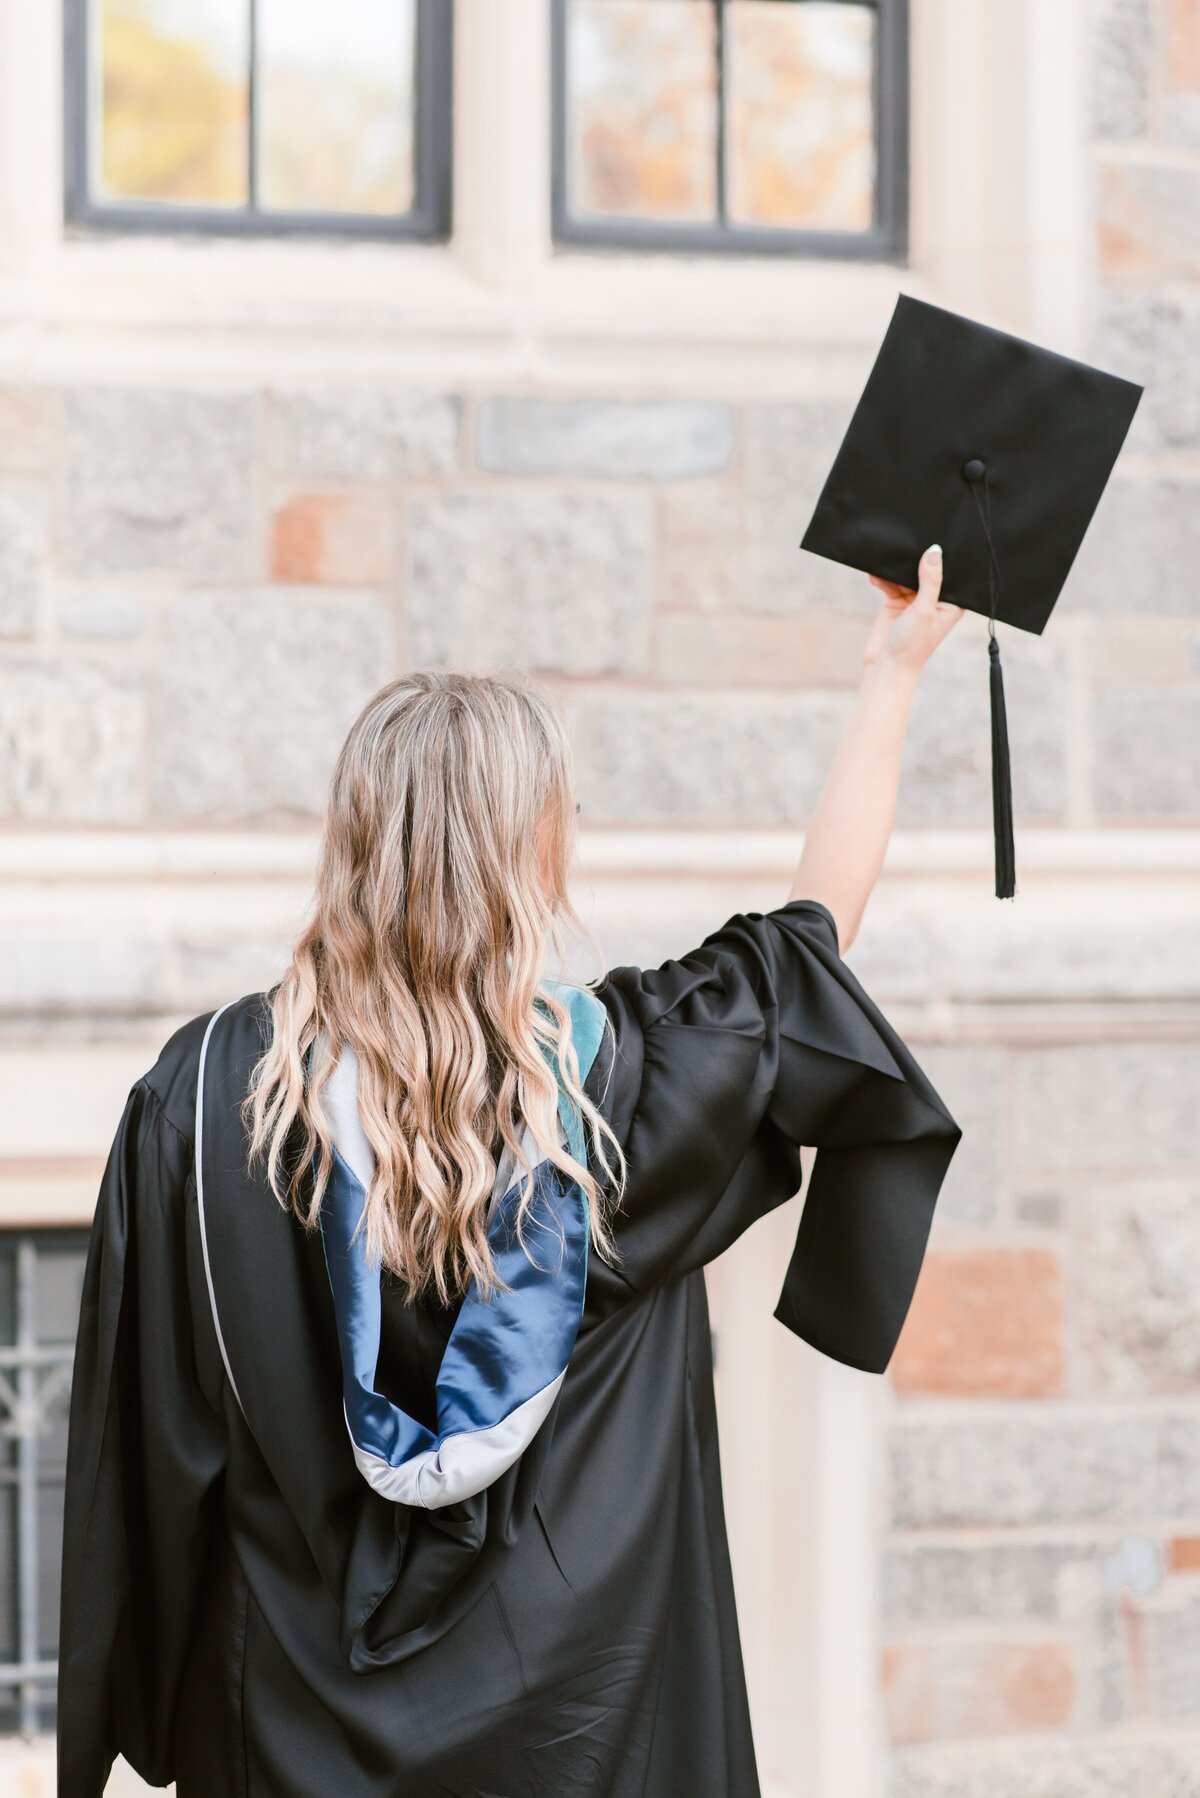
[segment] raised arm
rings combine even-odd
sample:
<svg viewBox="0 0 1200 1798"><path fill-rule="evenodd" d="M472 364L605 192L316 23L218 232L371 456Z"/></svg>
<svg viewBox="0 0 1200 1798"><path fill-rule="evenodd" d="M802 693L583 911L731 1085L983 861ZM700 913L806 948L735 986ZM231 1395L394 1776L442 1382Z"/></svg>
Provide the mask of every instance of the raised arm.
<svg viewBox="0 0 1200 1798"><path fill-rule="evenodd" d="M916 592L871 577L885 596L864 650L864 670L856 703L814 809L789 899L812 898L824 903L836 920L840 950L845 951L858 933L865 907L879 874L892 827L911 700L922 667L962 614L962 608L941 601L942 553L936 545L927 550L919 566L920 585Z"/></svg>

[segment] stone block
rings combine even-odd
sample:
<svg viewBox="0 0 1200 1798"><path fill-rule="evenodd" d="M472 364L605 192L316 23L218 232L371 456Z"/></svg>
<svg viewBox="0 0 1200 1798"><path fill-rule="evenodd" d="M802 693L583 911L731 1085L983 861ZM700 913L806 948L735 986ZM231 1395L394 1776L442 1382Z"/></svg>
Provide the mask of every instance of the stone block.
<svg viewBox="0 0 1200 1798"><path fill-rule="evenodd" d="M1176 1724L1200 1722L1200 1590L1195 1579L1174 1582L1165 1590L1160 1600L1147 1605L1140 1615L1146 1654L1146 1695L1152 1715Z"/></svg>
<svg viewBox="0 0 1200 1798"><path fill-rule="evenodd" d="M1094 700L1094 790L1096 810L1103 817L1141 822L1149 818L1200 819L1200 687L1171 689L1155 688L1100 693Z"/></svg>
<svg viewBox="0 0 1200 1798"><path fill-rule="evenodd" d="M798 821L811 810L852 702L848 696L822 692L794 695L690 695L632 692L572 691L567 708L584 819L588 824L661 822L707 824L772 824Z"/></svg>
<svg viewBox="0 0 1200 1798"><path fill-rule="evenodd" d="M269 397L269 457L275 470L302 476L375 481L449 473L458 465L462 406L456 397L339 384L333 387L278 391Z"/></svg>
<svg viewBox="0 0 1200 1798"><path fill-rule="evenodd" d="M896 1528L927 1529L972 1525L1127 1524L1138 1519L1187 1522L1194 1518L1200 1479L1200 1413L1193 1409L1129 1410L1060 1405L944 1414L902 1415L892 1427L890 1443L891 1516Z"/></svg>
<svg viewBox="0 0 1200 1798"><path fill-rule="evenodd" d="M1044 1396L1061 1390L1064 1382L1063 1285L1059 1256L1051 1248L992 1244L984 1246L931 1246L926 1255L914 1299L888 1372L900 1391L1003 1397Z"/></svg>
<svg viewBox="0 0 1200 1798"><path fill-rule="evenodd" d="M309 820L323 812L329 779L343 736L364 702L388 677L395 664L393 628L386 601L373 594L299 587L232 591L193 590L172 595L164 605L161 664L152 688L150 754L151 788L156 811L166 820Z"/></svg>
<svg viewBox="0 0 1200 1798"><path fill-rule="evenodd" d="M198 579L238 579L253 575L257 559L254 485L257 402L253 396L151 389L79 388L67 394L65 441L66 467L61 533L64 561L72 571L87 575L160 569Z"/></svg>
<svg viewBox="0 0 1200 1798"><path fill-rule="evenodd" d="M791 689L833 686L856 687L861 677L864 630L857 620L834 618L819 626L811 621L754 614L708 616L688 611L661 614L656 630L655 664L663 680L688 684L734 687L773 686Z"/></svg>
<svg viewBox="0 0 1200 1798"><path fill-rule="evenodd" d="M9 818L53 820L58 823L131 823L144 818L144 704L140 670L129 665L94 656L64 654L49 662L29 653L12 653L0 661L0 814Z"/></svg>
<svg viewBox="0 0 1200 1798"><path fill-rule="evenodd" d="M934 1226L936 1232L949 1223L976 1226L993 1223L998 1212L1006 1169L1006 1124L1009 1090L1008 1057L1003 1050L985 1047L928 1044L921 1047L916 1058L963 1131L938 1198Z"/></svg>
<svg viewBox="0 0 1200 1798"><path fill-rule="evenodd" d="M0 942L0 1013L14 1013L41 1018L56 1015L78 1016L108 1011L153 1010L162 1003L162 952L159 944L148 935L122 930L106 918L103 927L92 930L61 929L52 931L17 927Z"/></svg>
<svg viewBox="0 0 1200 1798"><path fill-rule="evenodd" d="M649 495L511 491L442 493L413 497L409 507L407 614L409 655L414 665L469 668L526 667L583 675L644 671L648 656L648 623L653 591L653 509Z"/></svg>
<svg viewBox="0 0 1200 1798"><path fill-rule="evenodd" d="M1103 1539L1074 1540L1021 1538L962 1543L951 1541L890 1542L884 1553L882 1567L882 1602L884 1619L894 1624L966 1623L982 1620L1005 1622L1028 1619L1086 1621L1104 1599Z"/></svg>
<svg viewBox="0 0 1200 1798"><path fill-rule="evenodd" d="M1132 614L1144 621L1148 615L1200 616L1200 592L1189 572L1200 559L1200 479L1193 475L1118 471L1105 491L1066 584L1056 613L1106 617Z"/></svg>
<svg viewBox="0 0 1200 1798"><path fill-rule="evenodd" d="M1163 106L1163 138L1169 148L1190 153L1200 151L1200 93L1166 95Z"/></svg>
<svg viewBox="0 0 1200 1798"><path fill-rule="evenodd" d="M1086 1253L1077 1257L1073 1267L1074 1309L1077 1324L1080 1379L1093 1392L1117 1395L1194 1394L1200 1385L1200 1182L1176 1186L1134 1181L1112 1187L1093 1184L1081 1198L1080 1227L1086 1229Z"/></svg>
<svg viewBox="0 0 1200 1798"><path fill-rule="evenodd" d="M1135 160L1101 159L1097 188L1097 223L1100 276L1107 281L1149 282L1194 281L1200 273L1200 167L1177 159L1149 160L1140 156Z"/></svg>
<svg viewBox="0 0 1200 1798"><path fill-rule="evenodd" d="M1068 1641L1048 1639L1029 1641L953 1641L895 1643L884 1647L882 1659L883 1702L889 1739L896 1743L1062 1730L1071 1720L1076 1681L1074 1650Z"/></svg>
<svg viewBox="0 0 1200 1798"><path fill-rule="evenodd" d="M991 823L991 752L988 657L985 619L969 613L934 655L914 695L898 800L898 821L911 824ZM1017 820L1061 820L1066 802L1066 663L1062 646L1020 631L1002 633L1002 655L1011 758L1014 812Z"/></svg>
<svg viewBox="0 0 1200 1798"><path fill-rule="evenodd" d="M1087 88L1091 104L1091 121L1094 134L1104 140L1138 139L1146 135L1149 128L1151 73L1154 54L1154 26L1151 14L1151 0L1095 0L1091 10L1089 78Z"/></svg>
<svg viewBox="0 0 1200 1798"><path fill-rule="evenodd" d="M1145 390L1127 440L1129 451L1200 447L1200 359L1195 356L1195 345L1200 339L1200 292L1179 285L1161 289L1110 289L1100 303L1095 358L1112 371L1144 384Z"/></svg>
<svg viewBox="0 0 1200 1798"><path fill-rule="evenodd" d="M1194 1798L1200 1791L1200 1738L1156 1739L1141 1731L1135 1739L1090 1738L1046 1739L1020 1744L1010 1742L937 1745L902 1750L893 1759L887 1798Z"/></svg>
<svg viewBox="0 0 1200 1798"><path fill-rule="evenodd" d="M30 482L0 482L0 636L32 635L37 629L48 556L48 509L44 491Z"/></svg>
<svg viewBox="0 0 1200 1798"><path fill-rule="evenodd" d="M116 586L69 586L57 592L55 610L59 629L65 636L96 640L127 641L139 637L144 630L146 617L145 597L138 591Z"/></svg>
<svg viewBox="0 0 1200 1798"><path fill-rule="evenodd" d="M727 403L669 399L623 400L496 397L479 402L476 424L476 463L486 471L511 475L570 475L627 480L672 480L718 474L728 469L736 450L734 411Z"/></svg>
<svg viewBox="0 0 1200 1798"><path fill-rule="evenodd" d="M382 493L303 493L292 496L275 511L271 527L271 571L275 580L335 586L366 586L387 583L392 572L394 529L393 513Z"/></svg>
<svg viewBox="0 0 1200 1798"><path fill-rule="evenodd" d="M1194 1167L1197 1156L1196 1096L1200 1089L1200 1045L1186 1042L1156 1043L1129 1042L1088 1044L1027 1050L1019 1055L1016 1068L1016 1159L1027 1167L1094 1169L1110 1175L1124 1169Z"/></svg>
<svg viewBox="0 0 1200 1798"><path fill-rule="evenodd" d="M746 577L745 530L740 494L718 484L701 483L662 492L657 502L659 601L663 607L707 613L741 604Z"/></svg>
<svg viewBox="0 0 1200 1798"><path fill-rule="evenodd" d="M58 440L61 411L60 396L55 392L31 386L0 386L0 471L15 473L45 473L52 465Z"/></svg>
<svg viewBox="0 0 1200 1798"><path fill-rule="evenodd" d="M745 416L745 447L747 575L742 604L749 608L791 612L803 607L858 610L868 620L880 599L863 574L800 550L799 545L852 412L853 397L843 402L793 403L761 403L748 406Z"/></svg>
<svg viewBox="0 0 1200 1798"><path fill-rule="evenodd" d="M1167 84L1171 89L1200 95L1200 13L1193 0L1168 0L1167 21Z"/></svg>

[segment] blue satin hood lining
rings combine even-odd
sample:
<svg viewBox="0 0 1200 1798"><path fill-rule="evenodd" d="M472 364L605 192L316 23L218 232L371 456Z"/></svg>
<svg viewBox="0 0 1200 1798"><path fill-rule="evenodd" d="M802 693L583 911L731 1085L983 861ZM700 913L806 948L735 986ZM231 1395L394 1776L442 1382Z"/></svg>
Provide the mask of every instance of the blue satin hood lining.
<svg viewBox="0 0 1200 1798"><path fill-rule="evenodd" d="M578 1184L545 1159L536 1166L522 1245L514 1229L520 1195L519 1180L494 1204L486 1231L498 1273L509 1288L484 1299L470 1285L442 1357L436 1384L438 1429L436 1435L375 1389L382 1320L380 1269L367 1263L364 1236L352 1240L366 1197L363 1184L335 1143L333 1172L320 1210L320 1224L338 1329L346 1420L360 1472L388 1497L429 1505L449 1503L487 1485L516 1458L545 1419L566 1369L581 1319L586 1282L589 1224L586 1197ZM600 1047L608 1016L602 1004L586 989L547 982L568 1007L582 1085ZM586 1165L583 1122L560 1085L559 1116L569 1153Z"/></svg>

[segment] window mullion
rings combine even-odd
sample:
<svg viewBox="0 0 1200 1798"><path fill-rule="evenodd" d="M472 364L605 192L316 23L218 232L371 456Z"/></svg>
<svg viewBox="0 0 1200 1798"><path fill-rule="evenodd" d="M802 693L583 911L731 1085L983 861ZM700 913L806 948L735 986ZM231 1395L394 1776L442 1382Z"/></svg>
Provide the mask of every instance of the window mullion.
<svg viewBox="0 0 1200 1798"><path fill-rule="evenodd" d="M247 0L248 10L247 22L249 35L248 49L247 160L247 211L255 215L259 210L258 175L258 113L259 109L258 70L259 35L258 30L258 0Z"/></svg>
<svg viewBox="0 0 1200 1798"><path fill-rule="evenodd" d="M727 210L727 41L725 25L726 0L713 0L716 71L716 177L717 223L721 228L728 223Z"/></svg>

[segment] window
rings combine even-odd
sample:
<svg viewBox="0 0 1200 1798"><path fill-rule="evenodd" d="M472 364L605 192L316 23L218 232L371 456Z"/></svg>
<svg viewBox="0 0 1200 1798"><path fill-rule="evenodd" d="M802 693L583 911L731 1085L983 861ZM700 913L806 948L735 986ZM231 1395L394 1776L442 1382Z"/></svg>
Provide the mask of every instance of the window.
<svg viewBox="0 0 1200 1798"><path fill-rule="evenodd" d="M87 1231L0 1231L0 1733L29 1735L54 1728L59 1587L69 1390L88 1239Z"/></svg>
<svg viewBox="0 0 1200 1798"><path fill-rule="evenodd" d="M171 0L65 0L66 216L78 224L132 231L438 239L448 235L450 207L450 0Z"/></svg>
<svg viewBox="0 0 1200 1798"><path fill-rule="evenodd" d="M905 0L554 0L553 215L557 242L637 249L897 258L904 253L906 236L907 24Z"/></svg>

